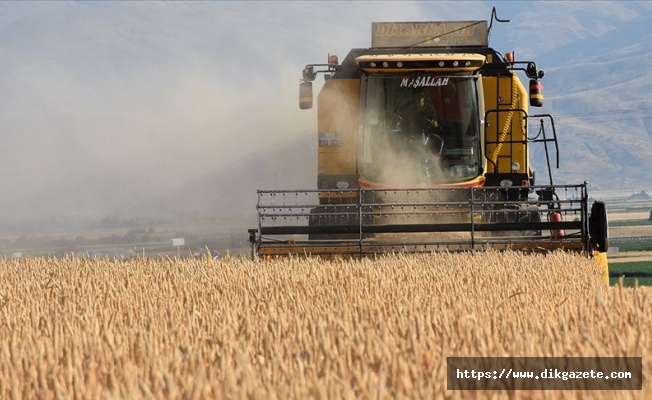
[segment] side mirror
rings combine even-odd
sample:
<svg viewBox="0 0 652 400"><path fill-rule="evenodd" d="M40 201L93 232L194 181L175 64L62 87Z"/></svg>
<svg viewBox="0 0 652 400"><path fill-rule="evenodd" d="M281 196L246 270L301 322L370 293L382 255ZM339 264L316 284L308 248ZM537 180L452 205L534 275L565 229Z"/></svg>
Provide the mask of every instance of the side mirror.
<svg viewBox="0 0 652 400"><path fill-rule="evenodd" d="M312 82L301 82L300 85L299 101L300 109L304 110L307 109L311 109L313 104L313 97Z"/></svg>

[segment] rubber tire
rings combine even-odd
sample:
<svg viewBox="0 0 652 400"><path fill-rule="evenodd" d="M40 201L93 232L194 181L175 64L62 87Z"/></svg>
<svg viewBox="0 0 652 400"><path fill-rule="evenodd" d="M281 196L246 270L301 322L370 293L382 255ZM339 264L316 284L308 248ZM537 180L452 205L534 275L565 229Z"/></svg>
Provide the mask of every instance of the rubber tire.
<svg viewBox="0 0 652 400"><path fill-rule="evenodd" d="M604 253L608 251L609 246L608 233L608 221L606 205L603 201L595 201L592 206L591 210L591 214L589 217L589 227L590 243L594 249Z"/></svg>

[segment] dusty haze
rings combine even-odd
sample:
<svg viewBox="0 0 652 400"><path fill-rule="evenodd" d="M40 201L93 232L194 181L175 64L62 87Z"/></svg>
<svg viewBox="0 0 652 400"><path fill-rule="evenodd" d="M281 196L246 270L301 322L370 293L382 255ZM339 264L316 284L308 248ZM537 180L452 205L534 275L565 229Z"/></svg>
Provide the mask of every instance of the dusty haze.
<svg viewBox="0 0 652 400"><path fill-rule="evenodd" d="M17 3L0 4L2 57L0 87L2 91L3 167L0 184L4 188L0 210L5 225L27 219L91 216L133 210L155 212L157 203L165 204L165 211L193 207L202 198L217 201L248 194L253 208L256 186L247 187L247 183L278 185L285 179L290 188L314 183L314 175L316 110L301 112L298 107L298 84L302 67L309 62L325 62L328 52L344 55L352 45L368 46L371 19L419 15L419 3L385 3L378 9L369 8L369 4L354 4L349 7L374 11L357 22L352 15L342 16L333 3L261 2L126 2L69 2ZM267 154L284 157L283 147L300 143L307 154L296 155L294 168L302 168L306 181L295 182L295 171L273 171L275 165L264 159Z"/></svg>
<svg viewBox="0 0 652 400"><path fill-rule="evenodd" d="M532 3L530 12L523 11L531 3L429 2L81 2L0 2L0 120L2 131L0 226L6 233L25 222L95 219L114 214L162 214L192 212L245 217L254 211L256 188L313 188L316 180L316 109L301 112L298 107L298 85L302 68L308 63L325 62L328 52L344 58L351 47L369 47L371 21L488 20L494 4L503 18L538 13L544 22L554 19L559 3ZM645 3L615 2L584 16L591 20L615 22L570 25L568 39L605 33L617 23L634 19ZM495 28L490 42L501 50L528 48L532 42L521 43L507 32L520 27L521 20ZM556 47L551 38L543 37L540 52ZM315 95L323 81L319 77L315 87Z"/></svg>

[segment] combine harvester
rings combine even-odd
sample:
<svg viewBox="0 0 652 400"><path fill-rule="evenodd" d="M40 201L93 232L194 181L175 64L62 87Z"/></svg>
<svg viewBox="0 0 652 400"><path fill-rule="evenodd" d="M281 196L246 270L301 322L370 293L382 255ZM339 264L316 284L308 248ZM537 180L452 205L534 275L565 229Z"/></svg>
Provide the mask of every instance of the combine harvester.
<svg viewBox="0 0 652 400"><path fill-rule="evenodd" d="M313 101L312 83L320 72L326 80L318 96L318 166L317 189L296 191L258 190L258 228L249 230L253 258L294 254L327 257L356 257L395 252L465 251L487 249L515 249L531 251L569 250L595 257L607 280L608 223L605 203L588 199L587 184L553 185L551 161L559 168L558 142L553 117L548 114L530 114L527 106L542 107L542 71L531 61L515 61L513 53L503 56L488 46L492 23L499 20L494 10L490 21L424 22L372 22L372 47L352 50L340 65L336 56L328 56L328 63L306 65L300 85L300 109L310 109ZM547 184L538 184L531 166L530 146L538 146L547 161ZM517 74L518 70L529 78L529 96Z"/></svg>

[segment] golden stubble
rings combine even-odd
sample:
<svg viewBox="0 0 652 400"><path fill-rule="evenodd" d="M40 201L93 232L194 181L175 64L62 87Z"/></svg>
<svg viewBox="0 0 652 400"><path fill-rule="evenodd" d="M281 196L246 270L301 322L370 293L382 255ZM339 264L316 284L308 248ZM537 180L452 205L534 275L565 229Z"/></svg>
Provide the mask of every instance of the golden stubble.
<svg viewBox="0 0 652 400"><path fill-rule="evenodd" d="M243 259L138 259L132 260L31 258L0 260L0 398L384 398L614 398L639 398L652 389L647 379L641 392L463 392L446 390L446 356L643 356L643 371L650 370L652 320L650 288L604 288L592 259L560 252L547 255L490 252L422 255L396 255L358 261L328 261L299 258L253 262Z"/></svg>

